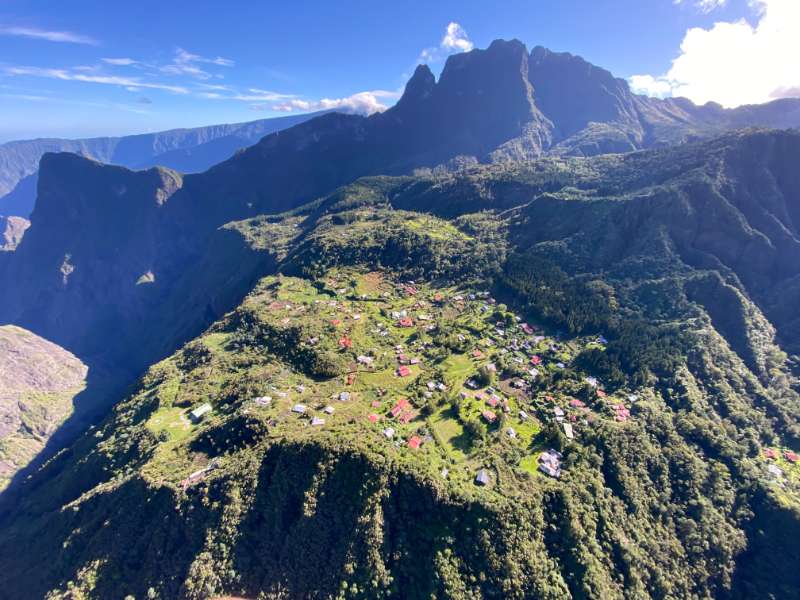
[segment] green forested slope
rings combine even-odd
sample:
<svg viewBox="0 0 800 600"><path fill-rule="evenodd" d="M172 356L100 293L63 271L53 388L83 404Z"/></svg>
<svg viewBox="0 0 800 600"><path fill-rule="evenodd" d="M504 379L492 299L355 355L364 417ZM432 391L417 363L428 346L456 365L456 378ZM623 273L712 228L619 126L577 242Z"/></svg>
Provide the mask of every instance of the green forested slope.
<svg viewBox="0 0 800 600"><path fill-rule="evenodd" d="M797 595L800 467L790 459L798 449L800 404L795 390L793 316L787 308L794 279L797 134L753 132L668 150L593 159L556 159L362 180L293 212L230 223L225 229L250 255L268 254L272 270L241 304L174 355L153 367L109 418L3 498L0 543L1 597L119 597L204 598L228 593L247 597L446 598L790 598ZM537 471L540 453L551 448L563 453L559 480ZM407 424L389 413L402 397L410 402ZM187 413L206 402L213 411L194 424ZM487 470L488 486L473 483L479 469ZM782 296L764 293L764 285L787 290ZM307 406L303 416L290 412L296 403Z"/></svg>

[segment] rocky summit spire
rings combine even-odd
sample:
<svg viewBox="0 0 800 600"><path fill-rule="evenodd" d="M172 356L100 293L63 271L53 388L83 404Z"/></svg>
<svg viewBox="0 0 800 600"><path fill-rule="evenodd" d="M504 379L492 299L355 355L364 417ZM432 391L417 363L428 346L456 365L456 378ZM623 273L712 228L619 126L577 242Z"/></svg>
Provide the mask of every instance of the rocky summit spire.
<svg viewBox="0 0 800 600"><path fill-rule="evenodd" d="M427 65L422 64L417 66L414 73L407 83L403 94L397 104L398 107L423 101L430 97L436 85L435 77Z"/></svg>

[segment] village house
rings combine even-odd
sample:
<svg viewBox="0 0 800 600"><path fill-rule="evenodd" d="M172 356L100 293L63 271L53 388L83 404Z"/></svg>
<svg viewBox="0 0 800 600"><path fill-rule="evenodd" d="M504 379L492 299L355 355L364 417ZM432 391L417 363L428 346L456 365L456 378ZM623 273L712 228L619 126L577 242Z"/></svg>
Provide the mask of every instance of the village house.
<svg viewBox="0 0 800 600"><path fill-rule="evenodd" d="M395 434L395 429L391 427L387 427L389 428L384 429L382 433L387 439L391 439Z"/></svg>
<svg viewBox="0 0 800 600"><path fill-rule="evenodd" d="M192 422L197 423L201 422L207 414L213 410L211 404L205 403L200 406L194 409L189 413L189 417Z"/></svg>
<svg viewBox="0 0 800 600"><path fill-rule="evenodd" d="M408 443L408 447L412 449L418 449L422 443L422 441L418 436L414 436L409 439Z"/></svg>
<svg viewBox="0 0 800 600"><path fill-rule="evenodd" d="M411 371L409 367L404 365L401 365L396 371L398 376L402 377L406 377L411 375Z"/></svg>
<svg viewBox="0 0 800 600"><path fill-rule="evenodd" d="M541 453L539 457L539 470L548 475L555 478L560 478L561 472L561 461L562 457L561 453L553 449L550 449Z"/></svg>
<svg viewBox="0 0 800 600"><path fill-rule="evenodd" d="M489 485L490 481L490 477L488 473L485 469L480 469L477 474L475 480L476 485L485 486Z"/></svg>
<svg viewBox="0 0 800 600"><path fill-rule="evenodd" d="M569 440L573 440L574 438L574 433L572 425L569 423L562 423L562 425L565 435Z"/></svg>
<svg viewBox="0 0 800 600"><path fill-rule="evenodd" d="M493 412L488 410L484 410L481 414L484 419L487 423L492 424L496 421L497 417L497 415Z"/></svg>
<svg viewBox="0 0 800 600"><path fill-rule="evenodd" d="M272 398L268 396L262 396L254 399L254 401L257 405L262 406L268 406L271 404Z"/></svg>
<svg viewBox="0 0 800 600"><path fill-rule="evenodd" d="M322 411L329 415L333 415L335 411L335 409L333 406L327 405Z"/></svg>
<svg viewBox="0 0 800 600"><path fill-rule="evenodd" d="M325 419L318 417L314 417L311 422L312 427L313 426L321 426L325 424Z"/></svg>
<svg viewBox="0 0 800 600"><path fill-rule="evenodd" d="M300 404L295 404L292 409L292 412L299 414L305 414L307 409L306 405Z"/></svg>

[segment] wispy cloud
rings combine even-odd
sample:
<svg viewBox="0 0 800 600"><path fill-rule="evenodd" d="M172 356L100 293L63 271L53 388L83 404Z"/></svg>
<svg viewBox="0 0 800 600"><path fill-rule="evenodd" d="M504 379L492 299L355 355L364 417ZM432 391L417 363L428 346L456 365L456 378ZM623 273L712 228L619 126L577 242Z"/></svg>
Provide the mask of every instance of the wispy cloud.
<svg viewBox="0 0 800 600"><path fill-rule="evenodd" d="M0 93L0 98L14 99L30 101L46 101L51 99L45 96L29 94L7 93Z"/></svg>
<svg viewBox="0 0 800 600"><path fill-rule="evenodd" d="M368 115L386 110L387 106L380 100L396 98L399 93L385 90L375 90L356 93L348 97L335 99L325 98L317 100L293 99L266 107L258 105L252 107L256 110L271 110L281 112L290 112L299 111L304 112L335 109L344 112Z"/></svg>
<svg viewBox="0 0 800 600"><path fill-rule="evenodd" d="M433 63L438 62L450 54L469 51L473 49L474 45L461 25L456 22L450 22L447 26L444 34L438 46L433 46L426 48L421 52L417 62L420 63Z"/></svg>
<svg viewBox="0 0 800 600"><path fill-rule="evenodd" d="M101 60L105 63L112 65L119 66L129 66L139 64L139 61L130 58L123 57L119 58L102 58Z"/></svg>
<svg viewBox="0 0 800 600"><path fill-rule="evenodd" d="M68 43L91 45L99 45L98 41L91 37L73 32L67 31L46 30L32 27L12 26L0 26L0 35L22 37L36 39L40 39L53 42Z"/></svg>
<svg viewBox="0 0 800 600"><path fill-rule="evenodd" d="M236 63L232 60L221 57L208 58L195 54L189 52L179 47L171 64L161 67L161 71L175 75L188 75L200 79L211 79L213 75L197 65L212 65L224 67L233 67Z"/></svg>
<svg viewBox="0 0 800 600"><path fill-rule="evenodd" d="M188 94L189 90L183 86L143 81L138 78L109 75L92 75L65 69L46 68L25 66L4 67L3 74L14 76L27 76L54 79L64 81L72 81L119 86L135 90L143 88L163 90L179 94Z"/></svg>
<svg viewBox="0 0 800 600"><path fill-rule="evenodd" d="M728 0L674 0L674 4L679 5L691 4L697 8L701 13L707 14L715 10L726 6Z"/></svg>

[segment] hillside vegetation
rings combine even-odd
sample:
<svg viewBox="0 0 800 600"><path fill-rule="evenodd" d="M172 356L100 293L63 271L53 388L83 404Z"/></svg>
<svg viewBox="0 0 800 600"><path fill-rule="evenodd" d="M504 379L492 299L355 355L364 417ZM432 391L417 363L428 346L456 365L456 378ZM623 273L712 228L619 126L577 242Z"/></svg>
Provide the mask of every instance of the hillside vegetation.
<svg viewBox="0 0 800 600"><path fill-rule="evenodd" d="M204 598L225 594L254 598L616 598L793 597L799 585L797 535L800 531L800 408L794 373L794 315L787 309L795 273L793 215L799 185L788 158L800 142L796 133L749 132L676 148L622 156L547 159L363 179L289 212L234 220L218 232L225 252L208 252L205 272L249 293L218 318L205 313L207 331L152 367L110 417L2 498L0 561L7 597L69 597ZM197 325L188 309L164 330L190 333ZM763 292L765 283L788 290L782 298ZM175 306L205 305L191 294ZM201 274L185 272L184 291Z"/></svg>

